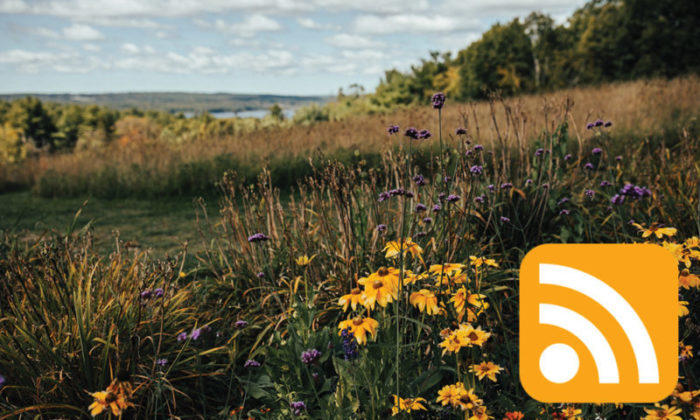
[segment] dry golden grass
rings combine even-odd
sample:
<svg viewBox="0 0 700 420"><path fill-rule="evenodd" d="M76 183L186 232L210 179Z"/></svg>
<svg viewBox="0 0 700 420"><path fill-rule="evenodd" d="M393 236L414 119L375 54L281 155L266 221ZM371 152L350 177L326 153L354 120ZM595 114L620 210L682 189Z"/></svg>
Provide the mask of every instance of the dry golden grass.
<svg viewBox="0 0 700 420"><path fill-rule="evenodd" d="M12 170L0 168L0 177L26 184L32 184L50 169L62 174L75 175L95 173L108 165L121 167L128 178L128 168L135 166L150 168L154 175L163 174L175 165L193 161L209 160L226 153L247 162L263 162L269 158L305 155L316 149L331 152L339 148L376 151L395 143L386 135L386 127L391 124L430 129L436 137L438 129L434 111L428 105L403 109L383 115L362 115L338 121L323 122L308 126L290 125L263 128L245 133L223 136L207 136L204 130L187 135L188 140L172 144L152 138L144 138L133 142L115 141L106 147L56 155L43 155L27 160L21 168ZM644 80L591 87L565 89L557 92L468 103L453 103L448 101L443 113L444 134L449 142L456 127L466 127L472 140L488 145L501 146L510 145L523 147L546 129L551 129L566 117L574 138L580 138L584 133L586 123L598 118L613 121L615 132L643 136L649 133L657 133L679 116L700 116L700 77L688 76L671 80ZM158 131L149 126L148 135L155 135Z"/></svg>

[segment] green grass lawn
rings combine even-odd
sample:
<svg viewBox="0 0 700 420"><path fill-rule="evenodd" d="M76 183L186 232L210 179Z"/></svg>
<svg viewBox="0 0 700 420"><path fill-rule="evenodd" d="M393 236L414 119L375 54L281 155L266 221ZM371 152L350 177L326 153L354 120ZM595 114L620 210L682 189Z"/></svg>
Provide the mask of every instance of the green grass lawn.
<svg viewBox="0 0 700 420"><path fill-rule="evenodd" d="M149 200L131 199L110 200L94 198L63 198L49 199L37 197L28 192L0 194L0 231L16 234L25 239L35 239L48 232L55 231L62 233L67 232L74 221L77 211L87 202L77 219L74 229L80 229L90 222L93 229L95 244L102 253L108 253L115 249L115 236L119 236L120 240L138 243L142 250L150 249L157 257L181 251L185 242L189 241L188 250L197 252L203 244L196 222L196 212L201 212L198 205L193 199L183 198L173 198ZM212 223L219 221L215 199L209 199L207 209Z"/></svg>

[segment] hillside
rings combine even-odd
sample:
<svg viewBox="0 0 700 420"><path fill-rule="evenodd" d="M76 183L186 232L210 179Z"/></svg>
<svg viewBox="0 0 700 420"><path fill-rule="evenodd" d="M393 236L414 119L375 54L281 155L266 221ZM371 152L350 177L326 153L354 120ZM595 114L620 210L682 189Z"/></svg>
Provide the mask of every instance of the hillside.
<svg viewBox="0 0 700 420"><path fill-rule="evenodd" d="M157 110L175 113L180 112L192 112L196 113L209 112L237 112L249 110L266 109L274 104L278 104L283 108L294 108L315 103L324 103L333 98L329 97L317 96L296 96L253 94L168 92L167 92L131 92L127 93L79 94L43 94L31 93L9 94L0 94L0 99L9 101L28 96L32 96L44 101L68 104L78 104L85 105L94 104L116 109L124 109L137 108L143 110Z"/></svg>

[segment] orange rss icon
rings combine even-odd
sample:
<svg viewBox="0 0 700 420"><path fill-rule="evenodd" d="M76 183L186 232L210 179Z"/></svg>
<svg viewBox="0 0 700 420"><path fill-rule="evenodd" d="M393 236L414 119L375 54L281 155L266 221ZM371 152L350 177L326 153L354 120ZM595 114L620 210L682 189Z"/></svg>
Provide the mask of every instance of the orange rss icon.
<svg viewBox="0 0 700 420"><path fill-rule="evenodd" d="M654 402L666 398L676 386L678 372L678 272L676 259L662 247L650 244L552 244L537 246L524 257L520 270L520 376L523 387L530 396L542 402Z"/></svg>

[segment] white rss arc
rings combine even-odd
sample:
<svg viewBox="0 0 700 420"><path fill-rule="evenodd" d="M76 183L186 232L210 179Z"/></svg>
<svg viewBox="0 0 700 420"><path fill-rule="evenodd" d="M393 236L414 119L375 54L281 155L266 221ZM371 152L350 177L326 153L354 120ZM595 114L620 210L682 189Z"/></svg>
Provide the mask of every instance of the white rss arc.
<svg viewBox="0 0 700 420"><path fill-rule="evenodd" d="M614 384L619 383L619 375L617 363L613 352L610 345L596 326L583 316L569 309L557 305L547 304L539 304L539 323L555 326L566 330L570 332L582 341L588 349L592 356L596 365L599 379L599 383L609 383ZM553 363L559 364L563 368L566 361L553 361Z"/></svg>
<svg viewBox="0 0 700 420"><path fill-rule="evenodd" d="M637 362L639 383L644 384L650 384L659 383L659 371L656 353L647 329L631 305L614 289L596 277L570 267L552 264L540 264L540 273L539 280L541 284L560 286L574 290L585 295L598 303L610 313L621 326L631 345Z"/></svg>

